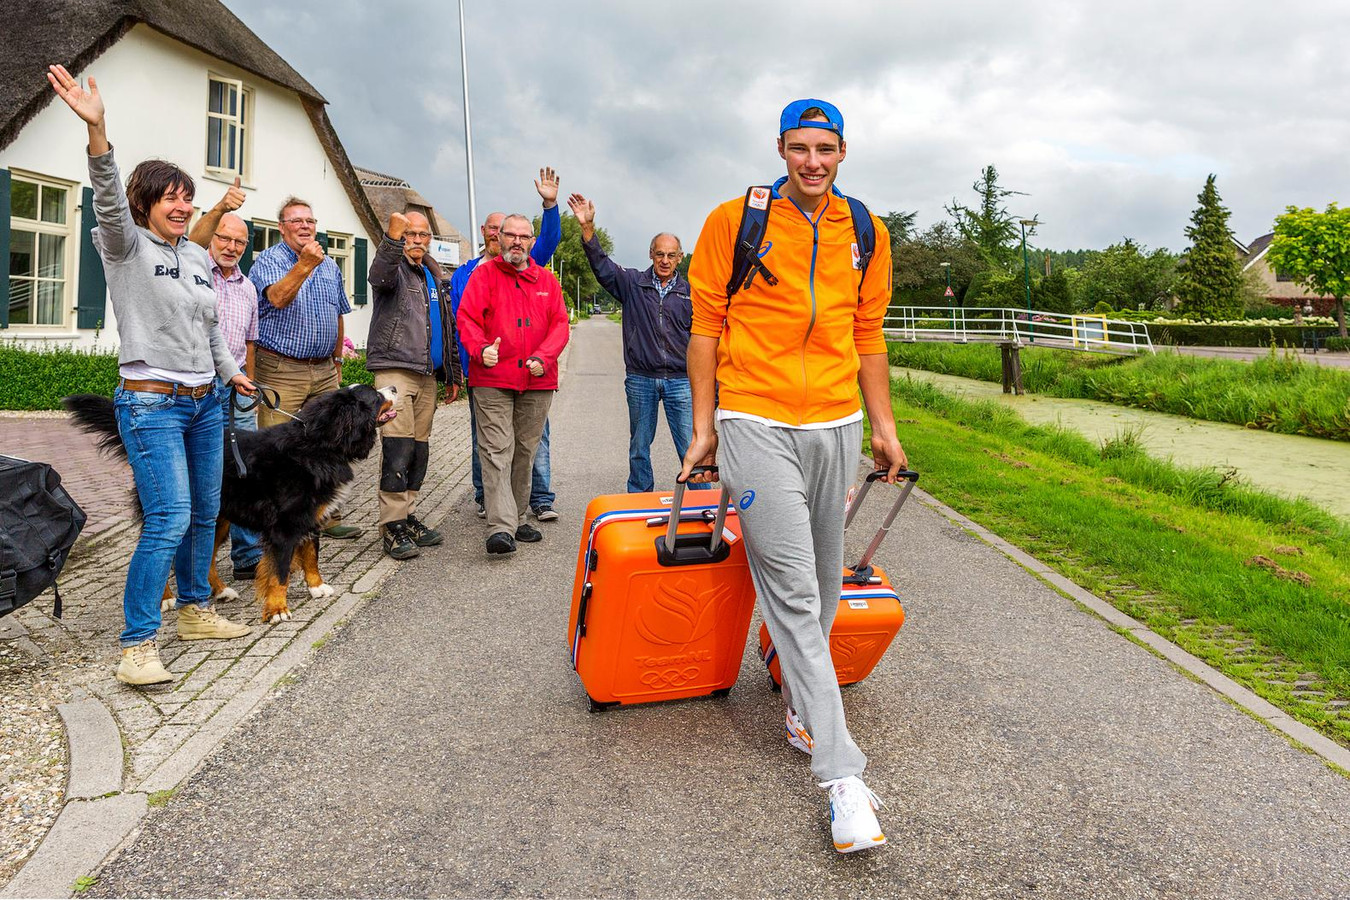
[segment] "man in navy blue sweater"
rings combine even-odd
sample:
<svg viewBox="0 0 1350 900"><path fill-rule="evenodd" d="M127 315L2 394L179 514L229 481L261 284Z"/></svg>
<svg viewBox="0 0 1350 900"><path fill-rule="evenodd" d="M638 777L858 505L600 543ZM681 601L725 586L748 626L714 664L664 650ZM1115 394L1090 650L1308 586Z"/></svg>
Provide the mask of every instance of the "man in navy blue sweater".
<svg viewBox="0 0 1350 900"><path fill-rule="evenodd" d="M676 272L683 255L678 237L664 232L653 237L648 252L653 265L642 271L617 265L604 251L594 233L595 204L580 194L572 194L568 202L581 227L585 253L598 282L623 305L622 330L626 373L625 385L630 417L630 463L627 491L648 492L655 489L650 450L656 431L659 405L663 405L678 459L683 459L692 433L692 410L690 386L686 370L686 351L690 336L692 313L689 282Z"/></svg>

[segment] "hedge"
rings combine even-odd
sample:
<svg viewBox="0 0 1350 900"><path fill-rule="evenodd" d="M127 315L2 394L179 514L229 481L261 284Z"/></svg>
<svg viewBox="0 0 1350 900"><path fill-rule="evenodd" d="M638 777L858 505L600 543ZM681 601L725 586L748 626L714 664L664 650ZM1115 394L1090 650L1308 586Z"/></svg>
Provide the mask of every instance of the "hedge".
<svg viewBox="0 0 1350 900"><path fill-rule="evenodd" d="M34 349L0 342L0 410L61 410L61 398L72 394L89 393L111 396L118 380L118 359L116 354L107 350L58 347ZM365 367L365 356L361 355L344 361L342 379L344 385L358 383L373 384L373 376Z"/></svg>
<svg viewBox="0 0 1350 900"><path fill-rule="evenodd" d="M1304 332L1315 331L1325 334L1329 329L1322 327L1214 325L1198 324L1155 324L1149 326L1150 336L1155 344L1190 346L1275 347L1302 348Z"/></svg>

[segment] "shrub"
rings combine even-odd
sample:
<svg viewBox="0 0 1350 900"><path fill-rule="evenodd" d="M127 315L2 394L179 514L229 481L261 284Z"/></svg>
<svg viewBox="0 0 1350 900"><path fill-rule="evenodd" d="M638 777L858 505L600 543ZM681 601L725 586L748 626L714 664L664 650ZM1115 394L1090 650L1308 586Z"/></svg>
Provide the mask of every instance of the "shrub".
<svg viewBox="0 0 1350 900"><path fill-rule="evenodd" d="M1338 336L1327 338L1324 343L1325 350L1333 351L1345 351L1350 350L1350 338L1345 338Z"/></svg>
<svg viewBox="0 0 1350 900"><path fill-rule="evenodd" d="M116 386L118 375L118 358L115 353L98 349L73 349L65 347L47 347L32 349L8 343L0 345L0 409L19 410L52 410L61 408L61 399L70 394L89 393L111 396Z"/></svg>

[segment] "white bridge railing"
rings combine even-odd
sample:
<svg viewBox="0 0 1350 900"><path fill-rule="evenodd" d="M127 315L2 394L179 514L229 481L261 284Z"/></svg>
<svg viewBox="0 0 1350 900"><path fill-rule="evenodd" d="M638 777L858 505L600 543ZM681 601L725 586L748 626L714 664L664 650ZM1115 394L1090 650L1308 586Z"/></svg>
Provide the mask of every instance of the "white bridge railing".
<svg viewBox="0 0 1350 900"><path fill-rule="evenodd" d="M1146 324L1109 318L1099 314L1066 314L1006 308L966 308L934 306L930 307L889 307L884 323L884 332L889 339L907 342L994 342L1021 345L1041 345L1095 352L1126 354L1141 352L1155 352Z"/></svg>

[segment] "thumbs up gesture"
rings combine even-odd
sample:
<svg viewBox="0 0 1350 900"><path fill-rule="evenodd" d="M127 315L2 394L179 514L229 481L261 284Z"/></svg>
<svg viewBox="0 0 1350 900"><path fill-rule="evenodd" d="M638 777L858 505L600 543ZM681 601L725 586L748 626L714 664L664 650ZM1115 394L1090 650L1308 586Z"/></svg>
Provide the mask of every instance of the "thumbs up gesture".
<svg viewBox="0 0 1350 900"><path fill-rule="evenodd" d="M490 368L496 365L499 359L499 350L501 338L497 337L493 343L484 347L481 354L483 365Z"/></svg>
<svg viewBox="0 0 1350 900"><path fill-rule="evenodd" d="M224 212L233 212L242 206L246 199L246 195L241 186L241 180L239 176L235 176L232 187L228 188L225 194L219 202L218 207Z"/></svg>

